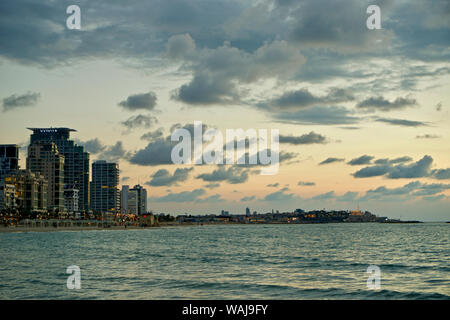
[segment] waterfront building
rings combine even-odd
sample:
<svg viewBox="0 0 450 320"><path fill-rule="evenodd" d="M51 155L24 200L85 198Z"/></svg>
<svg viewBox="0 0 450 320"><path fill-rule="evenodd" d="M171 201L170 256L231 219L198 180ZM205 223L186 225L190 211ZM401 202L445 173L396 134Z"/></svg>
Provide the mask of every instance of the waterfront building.
<svg viewBox="0 0 450 320"><path fill-rule="evenodd" d="M122 186L121 195L121 213L126 214L128 214L129 213L128 204L129 191L129 187L128 185L124 185Z"/></svg>
<svg viewBox="0 0 450 320"><path fill-rule="evenodd" d="M4 184L13 185L15 189L14 199L16 208L19 212L31 214L32 213L45 213L47 209L47 193L48 182L42 174L38 173L34 173L29 170L18 170L4 177Z"/></svg>
<svg viewBox="0 0 450 320"><path fill-rule="evenodd" d="M92 165L91 197L90 203L92 211L96 213L118 213L120 210L120 192L118 187L119 183L119 166L117 163L107 162L102 160L100 161L95 161Z"/></svg>
<svg viewBox="0 0 450 320"><path fill-rule="evenodd" d="M70 140L70 132L76 132L76 130L68 128L27 128L33 132L30 137L30 142L31 144L38 141L45 142L53 142L57 145L59 153L64 156L65 160L64 167L64 184L71 186L75 189L79 190L79 201L78 206L80 211L88 211L89 209L90 192L89 175L89 153L85 151L83 146L79 146L72 140Z"/></svg>
<svg viewBox="0 0 450 320"><path fill-rule="evenodd" d="M128 199L127 203L128 213L139 215L141 215L147 212L147 194L146 189L139 185L135 185L132 189L129 189L127 197Z"/></svg>
<svg viewBox="0 0 450 320"><path fill-rule="evenodd" d="M5 175L9 174L19 169L19 146L15 144L2 144L0 147L0 183L5 176Z"/></svg>
<svg viewBox="0 0 450 320"><path fill-rule="evenodd" d="M79 211L79 190L75 188L74 187L74 186L65 185L64 188L64 205L66 209L67 212L71 214L78 213Z"/></svg>
<svg viewBox="0 0 450 320"><path fill-rule="evenodd" d="M246 216L250 216L251 214L251 212L249 208L247 206L246 211Z"/></svg>
<svg viewBox="0 0 450 320"><path fill-rule="evenodd" d="M8 184L3 181L4 182L0 182L0 211L7 210L12 210L16 208L16 197L15 199L16 190L15 185L11 184Z"/></svg>
<svg viewBox="0 0 450 320"><path fill-rule="evenodd" d="M65 211L64 202L64 156L59 153L56 143L50 142L43 142L37 141L29 145L28 150L28 155L26 161L26 168L32 172L42 174L48 182L47 208L50 210L61 213Z"/></svg>

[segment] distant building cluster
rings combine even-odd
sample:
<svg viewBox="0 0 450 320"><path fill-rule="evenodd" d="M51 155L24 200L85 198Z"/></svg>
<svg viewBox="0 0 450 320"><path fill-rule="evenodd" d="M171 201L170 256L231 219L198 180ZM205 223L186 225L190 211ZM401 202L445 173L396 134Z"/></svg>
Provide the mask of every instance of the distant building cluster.
<svg viewBox="0 0 450 320"><path fill-rule="evenodd" d="M285 224L318 223L360 222L390 222L386 217L379 217L367 211L363 212L359 210L353 211L337 211L315 210L307 212L301 209L297 209L292 212L287 212L281 213L277 210L276 212L258 214L255 210L251 215L250 209L246 207L245 214L231 214L223 209L219 215L180 215L173 219L180 223L244 223ZM171 220L167 218L165 220Z"/></svg>
<svg viewBox="0 0 450 320"><path fill-rule="evenodd" d="M143 215L147 213L147 190L138 184L132 188L124 186L119 190L120 172L118 163L99 160L92 163L92 177L90 181L90 155L83 147L70 140L70 133L77 130L66 128L27 128L32 131L26 162L26 169L20 169L19 164L19 146L15 144L6 144L0 145L0 209L1 213L19 214L31 216L40 215L49 215L58 217L106 214L124 214Z"/></svg>

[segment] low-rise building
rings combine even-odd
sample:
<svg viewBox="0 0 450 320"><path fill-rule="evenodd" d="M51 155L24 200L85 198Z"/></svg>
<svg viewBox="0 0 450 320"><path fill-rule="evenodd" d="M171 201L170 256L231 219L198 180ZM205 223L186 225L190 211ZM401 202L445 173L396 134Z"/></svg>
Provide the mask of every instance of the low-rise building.
<svg viewBox="0 0 450 320"><path fill-rule="evenodd" d="M15 195L16 193L16 189L15 185L11 184L7 184L3 182L0 182L0 211L10 210L14 210L16 207L16 199Z"/></svg>
<svg viewBox="0 0 450 320"><path fill-rule="evenodd" d="M5 184L13 185L15 189L15 201L16 209L20 212L28 214L37 213L45 213L47 209L47 204L48 182L42 174L38 173L34 173L29 170L18 170L11 174L7 175L4 179Z"/></svg>

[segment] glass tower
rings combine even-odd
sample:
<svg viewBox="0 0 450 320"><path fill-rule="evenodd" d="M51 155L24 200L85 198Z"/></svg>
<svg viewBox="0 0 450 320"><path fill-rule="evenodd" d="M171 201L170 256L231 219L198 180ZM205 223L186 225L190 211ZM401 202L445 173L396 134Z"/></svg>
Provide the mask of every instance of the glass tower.
<svg viewBox="0 0 450 320"><path fill-rule="evenodd" d="M27 128L33 132L30 137L30 144L40 141L41 142L54 142L57 146L58 152L63 155L65 159L64 166L64 185L68 185L75 189L79 189L79 202L78 207L80 211L88 211L89 209L90 192L89 185L89 172L90 168L89 163L89 153L85 151L83 146L78 146L73 140L69 140L70 136L70 132L76 132L76 130L68 128Z"/></svg>

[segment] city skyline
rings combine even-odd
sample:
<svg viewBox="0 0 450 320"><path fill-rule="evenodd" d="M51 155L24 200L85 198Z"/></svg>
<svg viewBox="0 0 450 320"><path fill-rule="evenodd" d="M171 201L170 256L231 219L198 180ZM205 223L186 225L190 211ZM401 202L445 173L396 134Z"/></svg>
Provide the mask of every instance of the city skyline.
<svg viewBox="0 0 450 320"><path fill-rule="evenodd" d="M450 119L449 115L450 83L448 6L442 1L379 1L382 14L382 30L367 30L366 25L368 1L350 1L346 7L331 1L218 1L213 7L206 1L155 3L141 1L127 13L120 4L80 1L82 30L66 30L65 4L42 1L36 5L34 14L11 1L1 4L18 10L0 10L1 23L10 32L0 37L0 101L0 144L18 144L22 147L20 165L24 168L30 128L66 127L77 129L72 138L90 153L90 162L101 160L118 162L121 172L120 185L144 185L148 191L148 210L171 213L243 212L247 206L257 211L307 209L354 209L358 206L380 216L428 221L448 220L450 203ZM196 120L223 132L227 129L280 129L280 168L275 176L261 176L251 167L205 165L195 166L170 164L168 139L175 127L191 128ZM35 45L33 30L39 30L40 45Z"/></svg>

